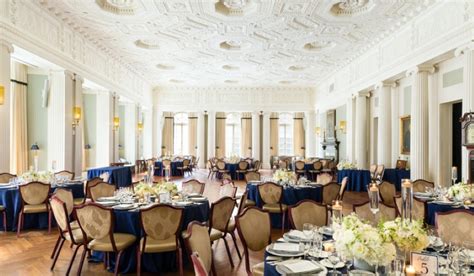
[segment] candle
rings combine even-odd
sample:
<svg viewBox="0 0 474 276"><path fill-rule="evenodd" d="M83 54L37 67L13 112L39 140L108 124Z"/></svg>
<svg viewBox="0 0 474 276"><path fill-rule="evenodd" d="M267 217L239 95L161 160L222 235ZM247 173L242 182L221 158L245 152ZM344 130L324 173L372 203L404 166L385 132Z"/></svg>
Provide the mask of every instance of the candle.
<svg viewBox="0 0 474 276"><path fill-rule="evenodd" d="M406 276L414 276L416 275L416 271L414 267L410 265L406 267Z"/></svg>
<svg viewBox="0 0 474 276"><path fill-rule="evenodd" d="M457 168L458 167L454 166L452 168L452 176L453 184L455 184L457 179Z"/></svg>
<svg viewBox="0 0 474 276"><path fill-rule="evenodd" d="M334 250L334 244L332 243L325 243L323 244L324 250L324 251L329 252L333 252Z"/></svg>
<svg viewBox="0 0 474 276"><path fill-rule="evenodd" d="M340 201L338 200L336 200L332 207L332 219L333 223L339 223L342 219L342 205Z"/></svg>
<svg viewBox="0 0 474 276"><path fill-rule="evenodd" d="M412 184L409 179L404 179L402 185L402 187L407 188L411 188L412 186Z"/></svg>
<svg viewBox="0 0 474 276"><path fill-rule="evenodd" d="M373 214L375 215L379 210L379 190L377 184L373 183L375 184L370 185L369 190L370 209Z"/></svg>
<svg viewBox="0 0 474 276"><path fill-rule="evenodd" d="M413 202L413 187L411 182L409 179L405 179L403 180L402 181L402 187L401 191L402 197L402 206L401 210L402 220L410 220L411 222L412 216L411 217Z"/></svg>

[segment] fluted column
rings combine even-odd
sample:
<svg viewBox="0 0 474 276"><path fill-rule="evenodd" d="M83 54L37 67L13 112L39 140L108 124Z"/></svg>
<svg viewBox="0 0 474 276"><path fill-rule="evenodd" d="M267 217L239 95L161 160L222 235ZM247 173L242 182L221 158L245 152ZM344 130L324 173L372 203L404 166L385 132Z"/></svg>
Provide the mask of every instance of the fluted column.
<svg viewBox="0 0 474 276"><path fill-rule="evenodd" d="M428 107L428 132L429 130L428 137L428 153L429 156L428 161L428 179L435 182L437 184L439 184L439 170L440 172L439 163L440 156L439 153L439 142L440 138L439 125L439 115L440 111L439 107L438 88L438 74L432 74L429 76L428 87L428 96L429 100Z"/></svg>
<svg viewBox="0 0 474 276"><path fill-rule="evenodd" d="M367 93L359 93L356 97L356 104L355 139L355 145L354 143L355 151L355 162L360 169L364 169L368 168L368 133L368 119L367 117L369 108L367 99L371 93Z"/></svg>
<svg viewBox="0 0 474 276"><path fill-rule="evenodd" d="M75 175L81 175L84 168L83 164L84 158L83 159L84 150L84 133L83 135L84 127L84 116L82 113L82 117L78 125L74 128L73 133L73 161L73 170L75 173ZM72 100L72 105L80 107L83 113L84 112L82 95L84 94L82 89L84 80L80 75L74 74L74 82Z"/></svg>
<svg viewBox="0 0 474 276"><path fill-rule="evenodd" d="M391 155L392 153L391 162L391 167L394 168L396 167L396 162L399 158L400 154L400 148L399 133L400 129L399 108L399 86L394 85L391 89L391 132L392 137L391 142Z"/></svg>
<svg viewBox="0 0 474 276"><path fill-rule="evenodd" d="M0 86L3 86L4 92L4 98L3 103L0 107L0 124L2 127L2 131L0 131L0 151L2 158L0 158L0 172L10 172L10 157L11 151L10 138L11 120L10 115L11 111L10 102L10 90L11 68L11 53L13 53L13 48L11 44L3 40L0 40Z"/></svg>
<svg viewBox="0 0 474 276"><path fill-rule="evenodd" d="M112 162L113 158L113 136L114 134L112 126L113 118L113 99L112 94L108 91L98 91L96 94L97 103L96 108L96 131L97 135L96 140L96 144L101 146L96 146L94 150L96 154L95 161L96 159L96 166L108 166Z"/></svg>
<svg viewBox="0 0 474 276"><path fill-rule="evenodd" d="M378 132L377 137L378 137L377 146L377 160L379 164L382 164L386 167L390 167L392 158L391 151L391 141L392 137L391 132L391 88L393 85L393 83L380 83L375 87L378 93L379 103Z"/></svg>
<svg viewBox="0 0 474 276"><path fill-rule="evenodd" d="M156 135L154 135L153 128L153 110L149 107L147 107L147 108L143 110L143 129L142 133L143 137L143 153L142 153L145 159L151 158L153 155L153 142L156 138Z"/></svg>
<svg viewBox="0 0 474 276"><path fill-rule="evenodd" d="M216 115L215 111L208 111L208 134L207 132L208 145L207 149L208 151L207 158L210 158L215 157L216 149L215 150L216 144L216 134L215 130L216 122Z"/></svg>
<svg viewBox="0 0 474 276"><path fill-rule="evenodd" d="M159 157L163 154L162 149L162 139L163 133L162 135L163 127L163 111L159 109L157 108L159 107L154 107L153 110L153 131L154 135L153 146L153 156L155 157Z"/></svg>
<svg viewBox="0 0 474 276"><path fill-rule="evenodd" d="M197 158L199 158L199 162L198 164L199 168L204 168L206 163L205 156L205 130L204 117L204 113L201 111L198 112L197 131Z"/></svg>
<svg viewBox="0 0 474 276"><path fill-rule="evenodd" d="M266 169L271 168L270 157L270 112L264 112L263 117L263 127L262 148L263 146L262 155L262 167Z"/></svg>
<svg viewBox="0 0 474 276"><path fill-rule="evenodd" d="M116 163L119 159L119 149L120 131L125 131L118 128L117 129L113 131L112 155L112 161ZM119 97L114 91L112 98L112 124L113 126L113 121L115 117L119 117Z"/></svg>
<svg viewBox="0 0 474 276"><path fill-rule="evenodd" d="M260 112L253 112L252 115L252 157L257 160L261 160L260 153Z"/></svg>
<svg viewBox="0 0 474 276"><path fill-rule="evenodd" d="M410 148L411 178L414 179L428 179L428 152L429 148L428 131L428 75L433 69L433 67L421 67L419 66L407 72L407 76L411 76L412 80L411 105L411 131L410 140L411 144Z"/></svg>
<svg viewBox="0 0 474 276"><path fill-rule="evenodd" d="M346 156L344 157L341 156L340 158L347 159L348 162L354 163L355 161L355 149L354 145L355 141L355 127L354 129L355 123L355 116L354 99L351 94L350 99L347 99L346 106L346 119L347 123L346 128Z"/></svg>
<svg viewBox="0 0 474 276"><path fill-rule="evenodd" d="M315 157L316 153L316 147L315 126L315 116L316 116L314 111L306 111L305 114L306 129L305 130L305 154L306 158L311 157Z"/></svg>
<svg viewBox="0 0 474 276"><path fill-rule="evenodd" d="M126 160L134 164L137 158L137 108L136 104L132 103L127 103L123 106L125 106L124 134L124 155Z"/></svg>

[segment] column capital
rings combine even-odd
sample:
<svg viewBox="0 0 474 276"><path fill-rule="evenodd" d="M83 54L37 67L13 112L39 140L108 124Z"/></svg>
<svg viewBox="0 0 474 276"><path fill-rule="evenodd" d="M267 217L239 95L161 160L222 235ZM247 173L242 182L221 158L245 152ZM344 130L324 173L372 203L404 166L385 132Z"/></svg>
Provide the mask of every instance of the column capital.
<svg viewBox="0 0 474 276"><path fill-rule="evenodd" d="M380 82L376 84L375 83L374 90L377 90L384 87L395 88L397 85L398 84L394 81L382 81Z"/></svg>
<svg viewBox="0 0 474 276"><path fill-rule="evenodd" d="M75 80L83 83L84 82L84 78L80 75L74 74L74 78Z"/></svg>
<svg viewBox="0 0 474 276"><path fill-rule="evenodd" d="M470 51L474 50L474 40L471 40L471 41L455 49L454 53L456 57L467 53Z"/></svg>
<svg viewBox="0 0 474 276"><path fill-rule="evenodd" d="M436 70L434 66L432 65L419 65L406 71L406 76L409 77L418 73L426 72L430 74L433 74L435 71Z"/></svg>
<svg viewBox="0 0 474 276"><path fill-rule="evenodd" d="M69 70L64 70L64 72L65 76L71 78L73 81L75 77L75 76L73 72Z"/></svg>
<svg viewBox="0 0 474 276"><path fill-rule="evenodd" d="M0 46L2 46L6 48L7 48L8 51L11 55L14 51L14 49L12 43L9 42L9 41L2 39L0 39Z"/></svg>
<svg viewBox="0 0 474 276"><path fill-rule="evenodd" d="M355 97L363 97L370 98L372 95L371 91L361 91L356 93L355 92Z"/></svg>

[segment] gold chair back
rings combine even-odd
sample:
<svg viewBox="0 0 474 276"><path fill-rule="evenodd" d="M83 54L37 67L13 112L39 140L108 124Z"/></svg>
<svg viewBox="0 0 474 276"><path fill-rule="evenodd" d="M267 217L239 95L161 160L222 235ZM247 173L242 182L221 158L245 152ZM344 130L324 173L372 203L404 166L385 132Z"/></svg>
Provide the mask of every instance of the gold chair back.
<svg viewBox="0 0 474 276"><path fill-rule="evenodd" d="M222 232L226 232L228 223L231 217L236 203L235 199L228 197L224 197L212 204L211 209L211 218L210 216L211 227L218 230Z"/></svg>
<svg viewBox="0 0 474 276"><path fill-rule="evenodd" d="M169 159L163 159L162 162L162 169L164 169L168 167L172 167L171 166L172 161Z"/></svg>
<svg viewBox="0 0 474 276"><path fill-rule="evenodd" d="M464 210L453 210L446 212L437 212L435 217L437 233L443 241L447 243L451 243L456 246L462 246L463 242L469 242L474 244L474 229L473 225L474 217L474 211ZM470 248L468 249L474 250L474 248Z"/></svg>
<svg viewBox="0 0 474 276"><path fill-rule="evenodd" d="M370 205L369 201L359 205L353 205L353 210L357 215L359 218L365 220L369 222L373 225L377 225L380 220L386 221L393 220L395 219L396 215L396 209L393 207L388 206L382 203L379 203L379 211L374 215L370 209Z"/></svg>
<svg viewBox="0 0 474 276"><path fill-rule="evenodd" d="M59 197L55 196L53 196L50 201L50 205L55 219L61 231L68 231L69 217L68 211L66 205Z"/></svg>
<svg viewBox="0 0 474 276"><path fill-rule="evenodd" d="M299 230L303 230L304 223L310 223L319 226L323 226L327 225L328 214L326 205L321 205L314 201L310 200L303 200L298 203L294 206L290 207L288 211L289 213L290 220L295 229Z"/></svg>
<svg viewBox="0 0 474 276"><path fill-rule="evenodd" d="M280 203L282 196L283 191L283 187L277 184L269 182L258 185L258 190L260 197L265 204L273 204Z"/></svg>
<svg viewBox="0 0 474 276"><path fill-rule="evenodd" d="M304 170L305 168L305 162L303 161L297 161L296 160L295 165L296 170Z"/></svg>
<svg viewBox="0 0 474 276"><path fill-rule="evenodd" d="M109 197L114 196L114 193L116 189L115 185L104 182L100 182L95 185L94 186L89 188L92 201L97 201L98 198L103 197Z"/></svg>
<svg viewBox="0 0 474 276"><path fill-rule="evenodd" d="M194 221L188 224L186 242L188 247L191 252L197 252L200 257L204 267L207 272L210 272L212 267L212 254L211 243L208 228L205 224L202 224L196 221Z"/></svg>
<svg viewBox="0 0 474 276"><path fill-rule="evenodd" d="M287 164L286 160L281 160L278 162L278 166L279 168L284 170L288 169L288 162Z"/></svg>
<svg viewBox="0 0 474 276"><path fill-rule="evenodd" d="M376 171L377 169L377 165L375 164L371 164L369 168L369 171L372 178L376 177L375 176Z"/></svg>
<svg viewBox="0 0 474 276"><path fill-rule="evenodd" d="M225 183L221 184L219 194L221 198L224 197L228 197L235 198L237 191L237 187L235 187L233 183L228 181Z"/></svg>
<svg viewBox="0 0 474 276"><path fill-rule="evenodd" d="M413 199L412 220L413 219L421 220L425 221L426 217L426 202L419 200L416 198Z"/></svg>
<svg viewBox="0 0 474 276"><path fill-rule="evenodd" d="M314 162L313 163L313 170L321 170L322 168L322 163L320 161L316 161Z"/></svg>
<svg viewBox="0 0 474 276"><path fill-rule="evenodd" d="M218 160L216 164L216 166L218 169L219 170L225 170L225 162L222 160Z"/></svg>
<svg viewBox="0 0 474 276"><path fill-rule="evenodd" d="M183 213L183 209L174 207L169 205L159 204L146 209L140 210L140 218L144 232L153 239L158 240L164 240L176 235L178 232L181 225Z"/></svg>
<svg viewBox="0 0 474 276"><path fill-rule="evenodd" d="M76 215L80 226L82 230L86 235L89 240L94 239L101 239L106 237L112 232L113 228L113 210L105 208L94 203L89 203L81 206L76 207Z"/></svg>
<svg viewBox="0 0 474 276"><path fill-rule="evenodd" d="M418 179L413 182L413 192L425 192L427 187L433 189L434 187L434 183L426 180L420 179Z"/></svg>
<svg viewBox="0 0 474 276"><path fill-rule="evenodd" d="M66 170L65 170L58 172L53 175L58 176L60 176L64 178L67 178L67 180L73 180L75 175L75 174L76 173L72 172Z"/></svg>
<svg viewBox="0 0 474 276"><path fill-rule="evenodd" d="M188 194L195 193L199 194L203 194L205 186L205 183L203 183L195 179L192 179L181 183L183 184L182 185L182 190L188 193Z"/></svg>
<svg viewBox="0 0 474 276"><path fill-rule="evenodd" d="M265 248L270 242L271 228L270 215L266 212L259 209L255 207L250 207L245 209L243 213L239 215L236 219L239 235L244 244L244 246L253 251L259 251Z"/></svg>
<svg viewBox="0 0 474 276"><path fill-rule="evenodd" d="M46 203L49 196L50 190L50 184L43 183L39 182L30 182L30 183L23 185L20 186L20 192L22 200L25 204L31 205L35 205L39 204Z"/></svg>
<svg viewBox="0 0 474 276"><path fill-rule="evenodd" d="M343 200L343 199L345 192L348 181L348 177L344 177L341 182L341 184L338 198L340 199L338 200Z"/></svg>
<svg viewBox="0 0 474 276"><path fill-rule="evenodd" d="M190 160L188 159L184 159L183 162L183 167L186 168L190 165Z"/></svg>
<svg viewBox="0 0 474 276"><path fill-rule="evenodd" d="M247 183L251 181L260 181L261 177L260 173L256 172L252 172L254 171L250 172L247 172L245 175L245 179Z"/></svg>
<svg viewBox="0 0 474 276"><path fill-rule="evenodd" d="M62 188L57 188L54 193L55 198L56 197L64 203L65 203L67 210L67 214L70 216L72 214L74 206L74 201L73 194L70 190Z"/></svg>
<svg viewBox="0 0 474 276"><path fill-rule="evenodd" d="M335 182L332 182L322 187L322 201L324 205L332 205L332 202L338 198L339 193L340 189L340 185L339 184Z"/></svg>
<svg viewBox="0 0 474 276"><path fill-rule="evenodd" d="M247 170L249 166L249 163L246 161L240 161L238 164L238 169L241 170Z"/></svg>
<svg viewBox="0 0 474 276"><path fill-rule="evenodd" d="M85 187L86 198L91 198L90 193L90 188L104 181L99 177L95 177L95 178L88 180L87 181Z"/></svg>
<svg viewBox="0 0 474 276"><path fill-rule="evenodd" d="M378 177L376 178L382 179L384 173L385 167L384 165L377 165L375 173L375 177Z"/></svg>
<svg viewBox="0 0 474 276"><path fill-rule="evenodd" d="M320 173L322 174L318 174L316 183L323 185L327 185L327 184L332 182L333 180L333 176L331 174L327 173Z"/></svg>
<svg viewBox="0 0 474 276"><path fill-rule="evenodd" d="M386 181L383 181L382 183L378 185L379 191L381 198L382 202L389 206L394 207L395 207L395 205L394 198L396 194L396 190L395 185Z"/></svg>
<svg viewBox="0 0 474 276"><path fill-rule="evenodd" d="M6 173L0 173L0 183L9 183L10 179L14 178L17 176L12 174Z"/></svg>

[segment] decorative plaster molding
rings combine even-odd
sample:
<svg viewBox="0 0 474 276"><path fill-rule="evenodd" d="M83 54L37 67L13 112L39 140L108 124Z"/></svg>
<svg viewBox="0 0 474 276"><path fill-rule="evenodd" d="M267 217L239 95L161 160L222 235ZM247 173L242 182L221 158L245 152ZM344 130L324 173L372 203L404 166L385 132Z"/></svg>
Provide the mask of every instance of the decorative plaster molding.
<svg viewBox="0 0 474 276"><path fill-rule="evenodd" d="M7 48L8 52L11 54L15 51L14 50L12 43L9 42L3 39L0 39L0 46Z"/></svg>
<svg viewBox="0 0 474 276"><path fill-rule="evenodd" d="M473 51L474 49L474 41L471 41L457 48L456 49L454 52L455 56L457 57L461 55L466 53L468 51Z"/></svg>

